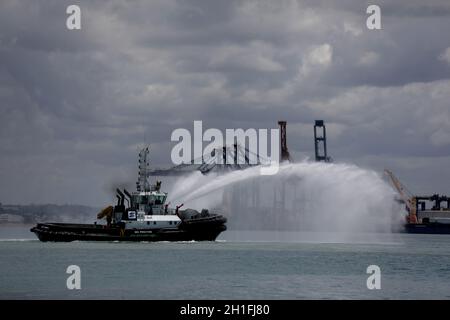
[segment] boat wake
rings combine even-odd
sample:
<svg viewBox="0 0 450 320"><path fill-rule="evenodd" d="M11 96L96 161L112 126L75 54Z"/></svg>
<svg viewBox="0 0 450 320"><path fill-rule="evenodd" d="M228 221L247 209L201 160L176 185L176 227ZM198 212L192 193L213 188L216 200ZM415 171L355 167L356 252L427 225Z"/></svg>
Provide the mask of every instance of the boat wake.
<svg viewBox="0 0 450 320"><path fill-rule="evenodd" d="M34 239L0 239L0 242L37 242L40 240Z"/></svg>

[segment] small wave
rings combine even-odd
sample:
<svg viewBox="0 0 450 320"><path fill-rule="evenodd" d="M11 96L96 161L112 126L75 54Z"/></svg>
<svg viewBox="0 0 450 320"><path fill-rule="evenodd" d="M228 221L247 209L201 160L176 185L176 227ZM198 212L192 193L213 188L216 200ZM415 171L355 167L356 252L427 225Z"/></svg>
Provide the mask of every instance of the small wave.
<svg viewBox="0 0 450 320"><path fill-rule="evenodd" d="M34 241L36 242L40 240L35 239L0 239L0 242L27 242Z"/></svg>
<svg viewBox="0 0 450 320"><path fill-rule="evenodd" d="M200 241L192 240L174 241L169 241L166 240L162 241L153 241L149 243L160 244L184 244L193 243L197 243Z"/></svg>

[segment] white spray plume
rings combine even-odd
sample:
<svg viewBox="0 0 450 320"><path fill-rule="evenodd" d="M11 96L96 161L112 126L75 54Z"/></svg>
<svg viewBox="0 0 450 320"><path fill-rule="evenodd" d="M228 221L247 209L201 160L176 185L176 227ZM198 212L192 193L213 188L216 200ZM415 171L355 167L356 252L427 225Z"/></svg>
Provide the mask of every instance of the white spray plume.
<svg viewBox="0 0 450 320"><path fill-rule="evenodd" d="M175 183L169 197L177 202L184 202L186 207L198 209L219 207L228 218L231 228L268 230L272 228L278 230L336 231L348 234L365 232L369 233L388 232L399 229L402 219L401 208L395 200L395 194L388 184L376 172L348 164L335 164L305 161L298 163L281 164L278 174L271 176L260 176L260 167L254 167L221 175L215 174L206 175L196 172L180 179ZM252 192L256 192L258 201L257 206L249 204Z"/></svg>

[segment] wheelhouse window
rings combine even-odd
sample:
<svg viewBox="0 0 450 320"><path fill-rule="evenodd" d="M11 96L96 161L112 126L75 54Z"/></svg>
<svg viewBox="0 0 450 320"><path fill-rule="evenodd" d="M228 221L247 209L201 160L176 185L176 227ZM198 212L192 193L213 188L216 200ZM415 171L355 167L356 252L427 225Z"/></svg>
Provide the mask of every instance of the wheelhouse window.
<svg viewBox="0 0 450 320"><path fill-rule="evenodd" d="M155 204L163 204L165 199L165 196L161 195L157 195L159 196L155 196Z"/></svg>
<svg viewBox="0 0 450 320"><path fill-rule="evenodd" d="M147 204L148 202L148 197L146 196L141 196L140 203L141 204Z"/></svg>

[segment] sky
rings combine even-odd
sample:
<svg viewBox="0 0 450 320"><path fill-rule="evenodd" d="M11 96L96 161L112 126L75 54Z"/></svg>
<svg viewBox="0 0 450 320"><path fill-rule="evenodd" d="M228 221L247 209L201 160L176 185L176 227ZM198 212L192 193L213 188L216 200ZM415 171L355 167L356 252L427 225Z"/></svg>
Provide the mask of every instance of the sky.
<svg viewBox="0 0 450 320"><path fill-rule="evenodd" d="M171 132L178 128L193 129L193 120L203 120L203 128L276 128L278 120L287 120L287 140L290 153L297 162L314 155L313 129L314 119L324 119L327 127L329 155L337 162L351 163L380 172L385 168L390 168L412 192L417 194L450 193L450 4L447 0L355 1L253 1L197 0L113 1L2 0L0 8L0 202L11 204L43 203L101 205L114 198L114 186L126 184L132 186L136 180L137 150L145 143L149 143L151 166L170 166L170 152L175 143L170 141ZM381 8L381 30L369 30L366 26L368 4L376 4ZM81 30L68 30L66 8L72 4L80 5L81 12Z"/></svg>

